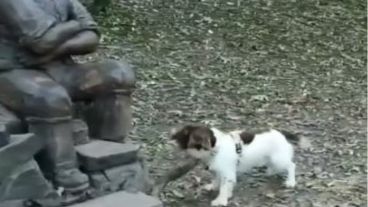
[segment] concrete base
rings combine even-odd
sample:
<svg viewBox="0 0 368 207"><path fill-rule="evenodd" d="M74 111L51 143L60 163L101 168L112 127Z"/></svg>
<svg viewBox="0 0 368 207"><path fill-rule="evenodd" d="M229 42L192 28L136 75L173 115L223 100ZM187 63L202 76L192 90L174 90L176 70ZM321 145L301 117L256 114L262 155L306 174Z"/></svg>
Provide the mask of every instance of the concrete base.
<svg viewBox="0 0 368 207"><path fill-rule="evenodd" d="M129 193L122 191L101 197L82 203L70 206L71 207L163 207L163 204L157 199L153 197L145 195L146 194L140 193Z"/></svg>
<svg viewBox="0 0 368 207"><path fill-rule="evenodd" d="M8 201L0 202L0 207L24 207L23 203L25 202L21 200L15 200L13 201Z"/></svg>

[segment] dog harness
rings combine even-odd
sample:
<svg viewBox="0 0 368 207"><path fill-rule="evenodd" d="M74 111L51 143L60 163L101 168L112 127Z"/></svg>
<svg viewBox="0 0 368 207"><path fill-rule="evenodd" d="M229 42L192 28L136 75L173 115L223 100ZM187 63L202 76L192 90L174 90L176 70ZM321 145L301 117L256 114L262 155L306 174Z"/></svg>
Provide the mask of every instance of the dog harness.
<svg viewBox="0 0 368 207"><path fill-rule="evenodd" d="M237 165L241 164L240 163L240 158L242 155L242 142L238 137L231 135L231 136L235 142L235 147L236 153L237 153L239 157L237 161ZM205 167L205 170L209 170L209 166L207 164Z"/></svg>
<svg viewBox="0 0 368 207"><path fill-rule="evenodd" d="M235 144L236 152L237 154L241 154L242 152L242 144L241 143L237 143Z"/></svg>
<svg viewBox="0 0 368 207"><path fill-rule="evenodd" d="M235 143L235 149L237 154L241 155L242 151L242 143L241 139L237 136L231 135L231 136L233 139Z"/></svg>
<svg viewBox="0 0 368 207"><path fill-rule="evenodd" d="M231 135L231 136L233 139L235 143L235 148L236 152L238 155L237 161L237 165L241 164L240 163L240 159L242 156L242 143L241 139L237 136Z"/></svg>

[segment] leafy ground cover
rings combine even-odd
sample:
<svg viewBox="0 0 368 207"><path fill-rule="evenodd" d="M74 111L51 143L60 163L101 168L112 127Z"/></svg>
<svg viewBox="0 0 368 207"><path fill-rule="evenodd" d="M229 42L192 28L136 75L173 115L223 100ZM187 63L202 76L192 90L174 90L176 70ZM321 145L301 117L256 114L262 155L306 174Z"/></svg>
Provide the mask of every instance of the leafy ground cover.
<svg viewBox="0 0 368 207"><path fill-rule="evenodd" d="M367 206L367 136L367 81L366 2L362 0L307 0L303 1L289 0L274 1L270 0L195 0L126 0L116 3L103 14L96 16L103 33L101 51L94 58L107 57L128 60L136 66L138 82L133 104L135 127L130 138L145 142L145 151L153 176L160 175L176 164L174 147L168 143L167 133L172 127L189 122L205 123L222 129L270 127L286 128L299 133L311 142L309 149L297 149L297 187L293 190L284 189L279 178L267 178L261 170L241 177L230 206L270 206L274 207L289 206L311 207L328 206ZM199 187L208 180L209 176L203 169L199 168L182 179L170 185L161 197L169 207L207 207L215 194L206 192Z"/></svg>

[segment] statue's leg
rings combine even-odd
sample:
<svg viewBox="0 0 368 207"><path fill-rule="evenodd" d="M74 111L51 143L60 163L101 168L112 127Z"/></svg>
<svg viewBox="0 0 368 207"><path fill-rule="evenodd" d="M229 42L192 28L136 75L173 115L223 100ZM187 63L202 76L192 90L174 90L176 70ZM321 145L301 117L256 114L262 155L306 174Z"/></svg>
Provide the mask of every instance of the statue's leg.
<svg viewBox="0 0 368 207"><path fill-rule="evenodd" d="M45 149L41 151L39 155L40 161L40 167L45 169L45 176L50 175L56 185L71 191L84 189L88 187L88 178L78 170L77 165L76 153L73 145L71 123L71 101L65 89L45 74L41 72L33 70L16 70L0 73L0 103L4 105L23 117L29 124L29 130L45 142Z"/></svg>
<svg viewBox="0 0 368 207"><path fill-rule="evenodd" d="M76 64L67 66L55 67L47 71L55 80L66 88L74 100L91 100L92 112L88 114L87 120L90 130L92 136L98 138L116 141L123 141L130 130L132 121L131 114L131 95L135 86L135 72L129 64L111 60L98 63Z"/></svg>

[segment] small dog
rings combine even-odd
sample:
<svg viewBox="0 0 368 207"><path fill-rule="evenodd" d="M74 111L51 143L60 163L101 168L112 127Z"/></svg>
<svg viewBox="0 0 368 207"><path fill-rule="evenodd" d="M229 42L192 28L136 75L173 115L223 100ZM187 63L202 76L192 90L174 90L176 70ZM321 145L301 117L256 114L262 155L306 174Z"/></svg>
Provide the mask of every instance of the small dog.
<svg viewBox="0 0 368 207"><path fill-rule="evenodd" d="M214 128L197 125L187 125L180 129L173 132L171 138L176 141L177 145L191 156L202 161L207 164L209 169L215 173L215 177L210 184L205 186L206 190L219 190L218 196L211 202L211 206L227 206L228 199L232 197L234 187L237 177L237 173L246 172L250 170L254 167L263 166L267 166L267 174L270 175L278 173L286 173L287 175L285 182L286 187L294 187L296 183L295 178L295 165L293 161L293 156L294 152L292 144L298 144L299 138L295 135L286 131L271 129L271 130L256 134L241 130L233 131L226 133Z"/></svg>

